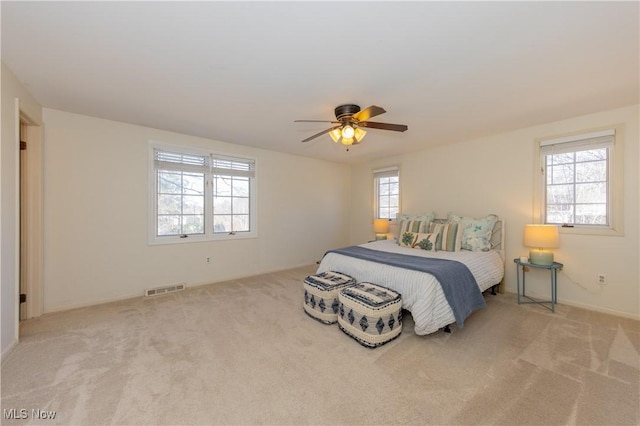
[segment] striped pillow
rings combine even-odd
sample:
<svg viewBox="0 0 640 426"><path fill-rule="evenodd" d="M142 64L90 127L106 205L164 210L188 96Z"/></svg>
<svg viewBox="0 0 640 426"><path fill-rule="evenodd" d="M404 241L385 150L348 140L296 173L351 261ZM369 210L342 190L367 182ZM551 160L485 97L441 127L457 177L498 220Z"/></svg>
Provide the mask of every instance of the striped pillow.
<svg viewBox="0 0 640 426"><path fill-rule="evenodd" d="M458 232L459 227L457 223L448 223L444 224L432 223L430 226L429 231L437 235L436 244L436 250L439 250L453 252L461 251L462 241L462 232Z"/></svg>
<svg viewBox="0 0 640 426"><path fill-rule="evenodd" d="M432 222L429 220L409 219L405 219L400 222L400 226L398 235L402 236L406 232L412 232L415 234L423 234L429 230L429 226Z"/></svg>
<svg viewBox="0 0 640 426"><path fill-rule="evenodd" d="M434 220L435 216L435 212L428 212L423 214L415 215L410 215L403 213L396 213L395 222L394 224L393 220L390 225L390 230L392 234L394 239L399 243L402 234L401 230L404 221L414 221L418 222L420 221L424 222L425 227L421 230L414 230L414 232L428 232L428 227L430 223Z"/></svg>
<svg viewBox="0 0 640 426"><path fill-rule="evenodd" d="M407 232L420 233L425 233L427 228L430 224L426 221L420 220L402 220L400 227L400 236Z"/></svg>

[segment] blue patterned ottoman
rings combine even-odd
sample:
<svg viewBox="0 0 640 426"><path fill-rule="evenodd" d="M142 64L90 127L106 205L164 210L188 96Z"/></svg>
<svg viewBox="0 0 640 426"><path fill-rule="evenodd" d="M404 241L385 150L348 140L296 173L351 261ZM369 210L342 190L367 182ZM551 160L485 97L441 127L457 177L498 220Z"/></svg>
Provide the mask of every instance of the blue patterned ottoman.
<svg viewBox="0 0 640 426"><path fill-rule="evenodd" d="M352 337L361 344L369 348L374 348L382 345L392 340L400 335L402 328L402 300L400 294L392 290L382 286L366 282L362 282L340 291L339 296L339 308L338 325L343 332Z"/></svg>
<svg viewBox="0 0 640 426"><path fill-rule="evenodd" d="M356 280L348 275L332 271L328 271L306 277L304 281L304 309L307 314L321 322L327 324L334 324L337 322L338 306L338 293L346 287L356 284Z"/></svg>

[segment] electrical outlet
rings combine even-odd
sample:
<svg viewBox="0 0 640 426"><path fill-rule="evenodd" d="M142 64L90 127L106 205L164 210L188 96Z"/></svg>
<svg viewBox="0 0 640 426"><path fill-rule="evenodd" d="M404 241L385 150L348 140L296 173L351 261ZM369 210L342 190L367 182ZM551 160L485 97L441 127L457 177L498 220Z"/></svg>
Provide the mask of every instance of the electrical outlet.
<svg viewBox="0 0 640 426"><path fill-rule="evenodd" d="M598 274L597 278L598 280L598 284L601 285L605 285L606 283L606 276L603 274Z"/></svg>
<svg viewBox="0 0 640 426"><path fill-rule="evenodd" d="M211 263L211 258L209 257L206 258L206 263Z"/></svg>

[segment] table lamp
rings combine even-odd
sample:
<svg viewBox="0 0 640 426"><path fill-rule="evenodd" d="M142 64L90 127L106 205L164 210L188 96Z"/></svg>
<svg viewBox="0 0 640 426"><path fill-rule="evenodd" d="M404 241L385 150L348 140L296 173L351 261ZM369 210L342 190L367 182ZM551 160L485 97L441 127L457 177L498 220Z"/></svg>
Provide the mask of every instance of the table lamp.
<svg viewBox="0 0 640 426"><path fill-rule="evenodd" d="M376 235L376 240L387 240L387 235L386 235L389 231L389 219L374 219L373 224L373 228Z"/></svg>
<svg viewBox="0 0 640 426"><path fill-rule="evenodd" d="M524 234L524 245L531 248L529 255L529 259L530 263L538 265L547 266L552 265L554 261L553 252L547 249L559 247L559 236L558 227L554 225L533 224L525 225Z"/></svg>

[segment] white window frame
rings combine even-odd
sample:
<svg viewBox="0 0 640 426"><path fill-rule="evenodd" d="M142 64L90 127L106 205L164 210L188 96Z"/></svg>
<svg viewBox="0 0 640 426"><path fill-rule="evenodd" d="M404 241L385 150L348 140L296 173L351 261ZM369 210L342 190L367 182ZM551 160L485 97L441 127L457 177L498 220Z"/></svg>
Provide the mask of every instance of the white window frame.
<svg viewBox="0 0 640 426"><path fill-rule="evenodd" d="M148 241L149 245L187 243L222 240L232 240L252 238L257 238L258 234L257 225L257 170L255 158L234 156L191 147L171 145L155 141L149 141L149 191L148 210L149 214L148 221ZM190 234L186 237L179 235L173 235L161 236L157 235L158 201L157 168L155 162L155 150L190 155L203 156L208 158L205 174L204 203L204 234ZM235 232L214 232L213 219L214 210L213 193L213 176L217 174L228 175L227 171L230 175L249 176L249 231ZM212 165L216 160L244 162L248 162L253 165L253 169L249 171L245 170L217 169Z"/></svg>
<svg viewBox="0 0 640 426"><path fill-rule="evenodd" d="M396 166L387 167L373 170L374 201L374 211L373 213L374 219L383 218L391 220L396 220L396 214L391 217L380 217L380 196L379 189L380 183L378 179L388 177L397 176L398 180L398 213L402 212L401 211L401 197L400 168Z"/></svg>
<svg viewBox="0 0 640 426"><path fill-rule="evenodd" d="M546 223L546 195L547 191L546 156L554 152L576 152L588 146L608 148L607 209L608 225L570 224L566 226L559 225L560 232L568 234L600 235L605 236L618 236L623 235L623 175L624 125L615 125L571 134L540 138L535 141L534 192L534 223Z"/></svg>

